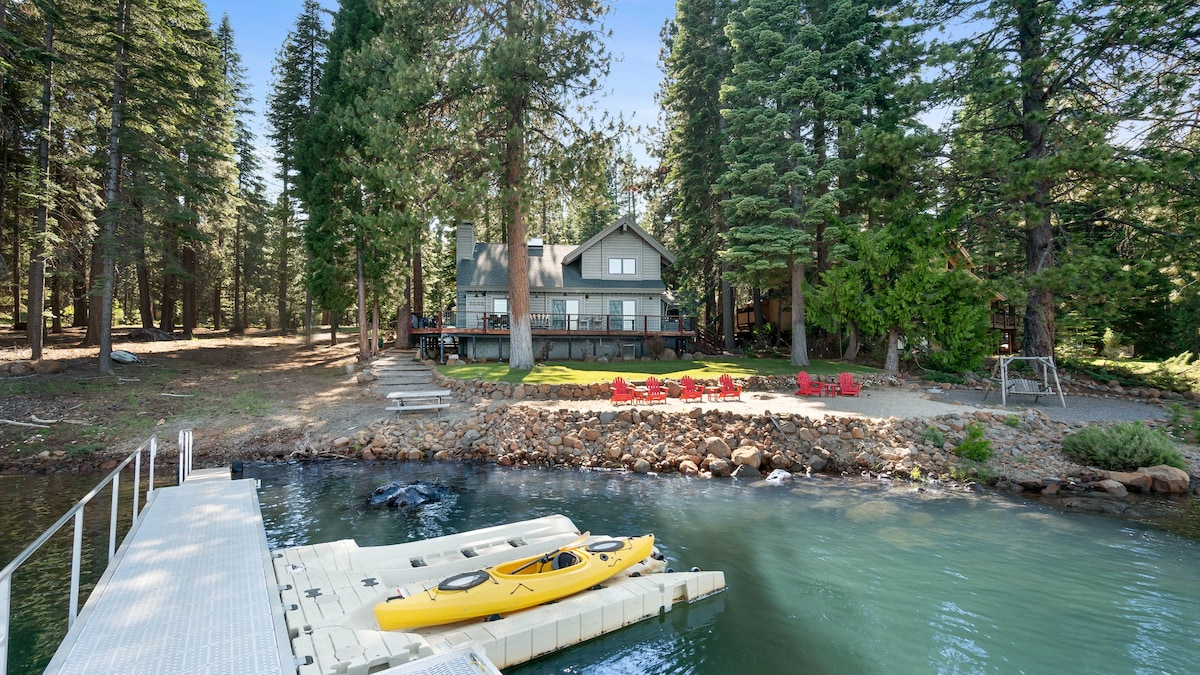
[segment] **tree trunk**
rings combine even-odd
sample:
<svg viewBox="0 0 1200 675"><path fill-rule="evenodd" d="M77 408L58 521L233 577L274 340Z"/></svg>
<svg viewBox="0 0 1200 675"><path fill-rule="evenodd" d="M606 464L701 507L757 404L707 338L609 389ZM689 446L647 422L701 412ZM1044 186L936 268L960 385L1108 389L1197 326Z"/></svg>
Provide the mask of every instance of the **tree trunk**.
<svg viewBox="0 0 1200 675"><path fill-rule="evenodd" d="M849 329L850 331L849 340L841 359L852 362L856 359L860 349L860 339L858 327L856 323L851 323Z"/></svg>
<svg viewBox="0 0 1200 675"><path fill-rule="evenodd" d="M138 303L141 326L148 329L153 328L154 322L150 282L150 275L146 258L146 250L144 236L144 212L139 204L134 216L135 236L137 243L134 251L135 259L135 266L138 289Z"/></svg>
<svg viewBox="0 0 1200 675"><path fill-rule="evenodd" d="M72 292L73 310L72 327L88 327L89 308L90 300L88 291L89 267L83 250L75 250L73 257Z"/></svg>
<svg viewBox="0 0 1200 675"><path fill-rule="evenodd" d="M792 307L791 322L792 341L791 348L791 366L806 367L810 365L807 346L805 303L803 284L805 275L805 266L797 262L793 256L789 263Z"/></svg>
<svg viewBox="0 0 1200 675"><path fill-rule="evenodd" d="M240 208L236 215L233 246L234 250L233 277L233 308L231 320L230 333L236 335L242 335L245 330L245 322L243 318L242 279L242 265L243 258L241 240L242 242L242 216ZM220 306L218 302L213 310L219 313Z"/></svg>
<svg viewBox="0 0 1200 675"><path fill-rule="evenodd" d="M888 329L888 341L884 365L884 370L891 373L898 373L899 369L899 339L900 331L898 327L893 326Z"/></svg>
<svg viewBox="0 0 1200 675"><path fill-rule="evenodd" d="M338 343L338 338L339 318L337 314L331 311L329 314L330 318L330 345L335 347Z"/></svg>
<svg viewBox="0 0 1200 675"><path fill-rule="evenodd" d="M425 313L424 304L423 264L422 253L422 228L418 228L413 246L413 252L412 256L413 262L413 312L419 316L424 317Z"/></svg>
<svg viewBox="0 0 1200 675"><path fill-rule="evenodd" d="M403 302L397 313L396 348L409 348L412 344L412 340L411 327L412 323L411 304L412 285L411 278L405 277L405 287L403 295Z"/></svg>
<svg viewBox="0 0 1200 675"><path fill-rule="evenodd" d="M130 9L128 0L118 0L118 16L111 109L111 117L108 139L109 164L106 185L106 204L103 235L101 240L103 257L102 264L99 322L99 348L98 363L101 374L110 376L114 373L111 359L112 343L111 333L115 275L116 228L119 178L122 159L120 146L121 112L123 105L123 83L125 79L125 44L128 33Z"/></svg>
<svg viewBox="0 0 1200 675"><path fill-rule="evenodd" d="M525 159L524 136L525 102L514 95L507 104L508 126L505 143L504 172L504 207L507 224L507 230L510 345L510 370L531 370L534 366L529 300L529 270L527 241L527 227L522 201L522 183Z"/></svg>
<svg viewBox="0 0 1200 675"><path fill-rule="evenodd" d="M281 170L284 180L281 198L283 219L281 225L279 240L279 260L277 284L277 312L280 334L287 334L290 328L287 304L289 283L291 208L287 181L288 167L284 166Z"/></svg>
<svg viewBox="0 0 1200 675"><path fill-rule="evenodd" d="M1046 276L1055 266L1053 230L1049 205L1053 186L1049 177L1037 177L1030 181L1030 188L1021 205L1026 215L1026 281L1028 287L1024 320L1024 338L1021 350L1022 356L1054 356L1054 296ZM1042 75L1043 69L1040 64L1044 56L1043 37L1047 29L1037 3L1021 2L1017 6L1018 22L1017 28L1019 58L1022 65L1023 88L1021 121L1025 158L1035 172L1050 155L1045 141L1048 127L1046 105L1048 94Z"/></svg>
<svg viewBox="0 0 1200 675"><path fill-rule="evenodd" d="M45 242L50 194L50 178L49 145L51 130L52 93L53 81L53 55L54 21L48 13L45 19L42 89L42 110L38 143L39 185L38 205L36 211L36 225L30 257L28 302L29 314L27 331L31 352L31 359L36 361L42 359L45 300ZM49 0L47 8L48 12L54 12L55 1Z"/></svg>
<svg viewBox="0 0 1200 675"><path fill-rule="evenodd" d="M356 246L357 305L359 355L358 359L360 363L367 363L370 359L370 349L367 319L366 294L362 246L360 241Z"/></svg>
<svg viewBox="0 0 1200 675"><path fill-rule="evenodd" d="M90 257L88 290L87 292L88 316L87 329L81 346L98 346L100 342L102 312L101 308L102 300L102 290L104 270L104 256L102 250L103 246L101 238L97 237L92 244Z"/></svg>
<svg viewBox="0 0 1200 675"><path fill-rule="evenodd" d="M53 275L51 283L51 306L52 320L50 332L53 334L63 334L62 313L62 287L63 283L61 275Z"/></svg>
<svg viewBox="0 0 1200 675"><path fill-rule="evenodd" d="M183 336L188 339L193 338L198 319L196 287L197 273L197 255L194 244L191 240L183 242L182 265L185 272L182 278L182 322Z"/></svg>
<svg viewBox="0 0 1200 675"><path fill-rule="evenodd" d="M720 302L721 320L724 348L728 352L734 352L737 348L735 332L735 313L733 305L733 290L729 281L724 277L729 268L727 263L722 262L719 267L721 271L720 278Z"/></svg>

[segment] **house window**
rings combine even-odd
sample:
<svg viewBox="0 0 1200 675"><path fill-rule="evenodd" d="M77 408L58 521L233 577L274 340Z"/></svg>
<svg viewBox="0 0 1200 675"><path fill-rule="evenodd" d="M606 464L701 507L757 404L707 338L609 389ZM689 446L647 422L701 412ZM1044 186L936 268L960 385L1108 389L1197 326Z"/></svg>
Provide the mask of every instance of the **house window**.
<svg viewBox="0 0 1200 675"><path fill-rule="evenodd" d="M609 323L610 329L629 331L636 330L636 301L632 300L609 300L609 309L610 319Z"/></svg>
<svg viewBox="0 0 1200 675"><path fill-rule="evenodd" d="M636 273L636 259L632 258L609 258L609 273L616 275L632 275Z"/></svg>
<svg viewBox="0 0 1200 675"><path fill-rule="evenodd" d="M500 314L504 314L508 313L508 298L493 298L493 313Z"/></svg>

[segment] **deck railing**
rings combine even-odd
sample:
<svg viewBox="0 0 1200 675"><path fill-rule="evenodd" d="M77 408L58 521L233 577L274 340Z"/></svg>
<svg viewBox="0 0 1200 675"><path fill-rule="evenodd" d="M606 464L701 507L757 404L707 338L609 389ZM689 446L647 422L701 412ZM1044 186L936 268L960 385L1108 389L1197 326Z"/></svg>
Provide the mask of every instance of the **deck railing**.
<svg viewBox="0 0 1200 675"><path fill-rule="evenodd" d="M6 675L10 638L12 578L16 570L69 522L73 522L72 552L69 591L68 630L72 627L79 613L80 575L83 557L82 552L85 507L108 485L112 484L108 540L108 564L111 565L117 550L117 529L120 498L120 477L123 470L133 463L133 479L131 527L137 520L141 503L142 454L148 454L148 485L145 492L145 504L149 505L154 493L154 469L157 452L157 437L152 436L131 453L99 483L13 560L0 571L0 675ZM180 431L180 482L190 473L192 431Z"/></svg>
<svg viewBox="0 0 1200 675"><path fill-rule="evenodd" d="M530 318L532 331L598 334L608 333L671 334L693 333L696 325L695 317L672 315L639 315L531 313ZM438 326L447 332L451 328L486 332L500 332L510 330L510 317L508 313L474 312L462 311L450 315Z"/></svg>

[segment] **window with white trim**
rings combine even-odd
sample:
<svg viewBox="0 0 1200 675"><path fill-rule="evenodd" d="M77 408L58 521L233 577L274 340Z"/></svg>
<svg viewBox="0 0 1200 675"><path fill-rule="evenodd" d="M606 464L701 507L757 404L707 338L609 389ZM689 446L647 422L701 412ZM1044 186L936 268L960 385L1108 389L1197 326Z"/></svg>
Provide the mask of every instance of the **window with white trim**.
<svg viewBox="0 0 1200 675"><path fill-rule="evenodd" d="M616 275L632 275L636 273L636 258L609 258L609 273Z"/></svg>

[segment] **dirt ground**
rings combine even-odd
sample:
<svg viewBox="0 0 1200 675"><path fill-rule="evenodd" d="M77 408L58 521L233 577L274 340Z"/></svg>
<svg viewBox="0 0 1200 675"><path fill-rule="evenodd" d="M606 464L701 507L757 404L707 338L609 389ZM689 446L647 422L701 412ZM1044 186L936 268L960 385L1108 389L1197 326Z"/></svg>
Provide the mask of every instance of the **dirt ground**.
<svg viewBox="0 0 1200 675"><path fill-rule="evenodd" d="M64 372L50 375L0 373L0 471L99 470L110 458L122 456L154 433L171 449L180 429L194 429L196 454L207 464L220 462L223 457L283 456L305 443L309 436L349 432L382 417L382 398L357 383L347 368L356 362L357 344L352 335L331 347L326 331L306 347L302 336L252 333L244 337L230 337L223 333L203 333L193 340L131 342L128 329L114 331L114 349L125 349L141 357L143 364L114 364L116 376L100 375L96 347L80 347L82 329L50 336L43 358L60 362ZM24 333L0 329L0 369L7 371L30 356Z"/></svg>

